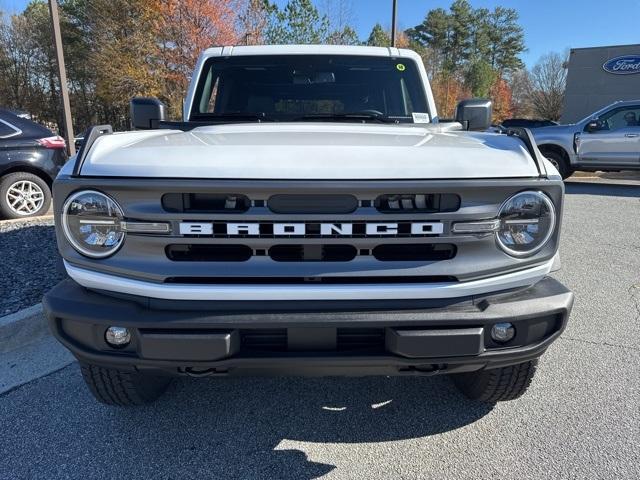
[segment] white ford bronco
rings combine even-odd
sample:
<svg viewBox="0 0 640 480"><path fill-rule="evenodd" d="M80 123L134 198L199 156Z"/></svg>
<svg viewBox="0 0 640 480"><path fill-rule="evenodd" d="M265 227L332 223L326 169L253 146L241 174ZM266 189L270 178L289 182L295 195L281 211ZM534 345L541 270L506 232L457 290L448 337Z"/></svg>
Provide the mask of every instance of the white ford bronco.
<svg viewBox="0 0 640 480"><path fill-rule="evenodd" d="M454 120L439 119L421 58L413 51L391 48L310 45L225 47L206 50L200 57L185 100L183 121L166 121L164 105L152 98L134 98L130 107L134 132L113 133L109 126L93 127L78 155L67 163L54 183L54 204L58 246L69 278L48 292L43 301L54 335L78 358L84 378L97 400L114 405L137 405L156 399L175 375L198 377L243 374L308 375L449 375L469 398L490 402L517 398L529 387L539 358L565 328L574 298L571 292L548 274L559 267L558 250L564 191L560 174L540 153L527 130L514 130L506 134L483 133L491 121L491 103L483 99L460 102Z"/></svg>

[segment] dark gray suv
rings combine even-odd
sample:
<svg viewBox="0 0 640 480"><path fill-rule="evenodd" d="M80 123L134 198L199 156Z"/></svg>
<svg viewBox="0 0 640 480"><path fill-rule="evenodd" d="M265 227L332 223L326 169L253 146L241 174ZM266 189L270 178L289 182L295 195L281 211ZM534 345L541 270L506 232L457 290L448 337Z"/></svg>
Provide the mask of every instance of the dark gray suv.
<svg viewBox="0 0 640 480"><path fill-rule="evenodd" d="M47 128L4 109L0 109L0 218L20 218L40 215L47 212L51 203L51 186L56 175L67 159L64 140Z"/></svg>

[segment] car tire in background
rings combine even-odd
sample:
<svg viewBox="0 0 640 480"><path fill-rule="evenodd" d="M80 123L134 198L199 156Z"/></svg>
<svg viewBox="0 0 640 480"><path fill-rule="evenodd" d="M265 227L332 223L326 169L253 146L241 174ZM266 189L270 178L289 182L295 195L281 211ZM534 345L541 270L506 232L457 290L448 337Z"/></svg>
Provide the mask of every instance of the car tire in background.
<svg viewBox="0 0 640 480"><path fill-rule="evenodd" d="M574 172L569 165L565 158L561 154L554 152L547 151L542 154L553 164L560 174L563 180L571 176Z"/></svg>
<svg viewBox="0 0 640 480"><path fill-rule="evenodd" d="M49 210L51 203L51 191L49 186L43 179L36 175L25 172L15 172L6 175L0 178L0 218L10 219L27 218L45 214Z"/></svg>
<svg viewBox="0 0 640 480"><path fill-rule="evenodd" d="M490 403L516 399L523 395L529 386L536 371L538 359L504 367L458 374L453 375L454 382L460 391L470 399Z"/></svg>

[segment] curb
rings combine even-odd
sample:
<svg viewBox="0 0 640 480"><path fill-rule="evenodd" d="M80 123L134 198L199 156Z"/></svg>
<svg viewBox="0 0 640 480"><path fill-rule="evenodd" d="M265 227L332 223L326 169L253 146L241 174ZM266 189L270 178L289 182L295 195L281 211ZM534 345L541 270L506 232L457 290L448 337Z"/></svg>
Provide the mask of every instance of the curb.
<svg viewBox="0 0 640 480"><path fill-rule="evenodd" d="M7 225L16 224L24 222L44 220L50 220L54 219L53 213L49 213L39 216L22 218L12 219L0 219L0 225L4 224Z"/></svg>
<svg viewBox="0 0 640 480"><path fill-rule="evenodd" d="M48 335L49 331L48 325L41 304L38 304L0 318L0 353L4 353L19 349L27 345L35 342Z"/></svg>

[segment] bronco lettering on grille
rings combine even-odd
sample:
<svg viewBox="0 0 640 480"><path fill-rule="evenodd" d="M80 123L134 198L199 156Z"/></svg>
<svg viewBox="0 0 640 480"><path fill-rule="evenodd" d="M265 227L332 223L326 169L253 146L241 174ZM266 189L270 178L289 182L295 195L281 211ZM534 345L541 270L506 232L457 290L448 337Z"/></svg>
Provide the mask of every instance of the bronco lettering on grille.
<svg viewBox="0 0 640 480"><path fill-rule="evenodd" d="M443 233L443 224L439 222L395 222L373 223L369 222L341 223L302 223L298 222L286 223L264 223L246 222L242 223L222 222L206 222L202 223L188 222L181 222L179 230L181 235L200 235L249 236L309 236L332 237L401 236L438 235Z"/></svg>

